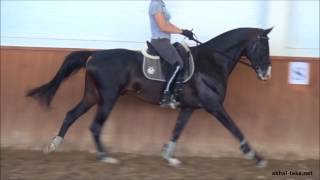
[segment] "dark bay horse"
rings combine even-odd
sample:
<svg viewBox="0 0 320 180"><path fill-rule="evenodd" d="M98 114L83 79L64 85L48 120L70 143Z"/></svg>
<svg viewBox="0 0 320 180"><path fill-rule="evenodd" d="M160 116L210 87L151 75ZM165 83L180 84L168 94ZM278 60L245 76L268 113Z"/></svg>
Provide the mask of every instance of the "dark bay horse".
<svg viewBox="0 0 320 180"><path fill-rule="evenodd" d="M243 55L249 60L251 66L255 71L260 80L268 80L271 76L271 65L269 53L269 46L267 34L273 29L271 28L266 30L255 28L239 28L222 34L202 44L190 48L195 60L195 69L193 77L186 83L181 84L179 95L181 104L180 111L171 139L163 148L162 153L163 158L173 165L179 164L179 160L172 157L177 141L194 110L202 108L217 118L217 120L240 142L240 149L247 158L255 160L258 166L266 166L266 161L260 155L253 150L242 133L225 110L223 103L225 99L228 77ZM101 130L119 96L128 92L150 103L157 104L159 103L161 92L164 86L163 82L149 80L144 77L142 70L142 61L143 57L142 52L124 49L109 49L111 50L87 51L76 51L72 52L67 56L59 70L52 80L45 84L28 92L27 95L35 98L49 106L51 101L62 82L74 72L82 68L86 68L85 91L82 100L72 109L67 113L58 134L48 146L45 151L49 152L54 151L61 144L66 133L70 126L82 115L86 112L94 105L98 105L95 119L90 127L97 150L97 158L102 161L112 163L117 163L116 159L110 157L100 138Z"/></svg>

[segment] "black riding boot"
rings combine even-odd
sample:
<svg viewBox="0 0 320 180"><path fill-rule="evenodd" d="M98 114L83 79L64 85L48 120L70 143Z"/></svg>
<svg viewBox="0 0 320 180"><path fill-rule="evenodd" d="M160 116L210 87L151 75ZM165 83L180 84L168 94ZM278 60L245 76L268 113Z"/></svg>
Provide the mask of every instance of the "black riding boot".
<svg viewBox="0 0 320 180"><path fill-rule="evenodd" d="M181 70L181 67L178 65L174 66L172 73L171 71L170 74L170 75L165 88L163 92L162 99L160 103L160 106L163 107L168 107L168 106L174 109L178 104L178 103L175 98L173 94L173 91L176 83L177 77L178 77Z"/></svg>

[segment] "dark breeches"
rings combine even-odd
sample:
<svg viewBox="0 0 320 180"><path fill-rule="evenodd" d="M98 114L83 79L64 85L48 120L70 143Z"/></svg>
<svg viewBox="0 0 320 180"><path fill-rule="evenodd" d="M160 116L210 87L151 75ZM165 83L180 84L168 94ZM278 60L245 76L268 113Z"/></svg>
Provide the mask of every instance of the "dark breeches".
<svg viewBox="0 0 320 180"><path fill-rule="evenodd" d="M164 60L165 60L172 65L179 65L182 69L183 67L183 62L179 54L173 45L171 44L169 39L152 39L151 42L152 45L155 49L160 55L160 56L164 58Z"/></svg>

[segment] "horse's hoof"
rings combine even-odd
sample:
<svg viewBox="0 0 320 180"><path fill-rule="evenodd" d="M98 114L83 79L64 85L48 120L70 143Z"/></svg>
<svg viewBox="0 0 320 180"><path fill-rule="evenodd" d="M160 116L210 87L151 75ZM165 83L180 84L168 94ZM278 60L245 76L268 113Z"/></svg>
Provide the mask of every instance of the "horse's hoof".
<svg viewBox="0 0 320 180"><path fill-rule="evenodd" d="M120 162L118 159L110 157L105 157L99 160L99 161L104 163L113 164L119 164Z"/></svg>
<svg viewBox="0 0 320 180"><path fill-rule="evenodd" d="M170 158L168 159L167 159L169 163L169 166L177 167L177 166L181 165L181 161L175 158Z"/></svg>
<svg viewBox="0 0 320 180"><path fill-rule="evenodd" d="M268 165L268 161L266 160L261 160L257 162L256 167L259 168L264 168Z"/></svg>
<svg viewBox="0 0 320 180"><path fill-rule="evenodd" d="M43 149L43 153L46 154L48 154L55 151L56 149L56 148L53 143L51 143Z"/></svg>
<svg viewBox="0 0 320 180"><path fill-rule="evenodd" d="M49 145L44 148L43 151L45 154L46 154L56 151L57 148L59 147L63 140L63 138L59 136L56 136Z"/></svg>

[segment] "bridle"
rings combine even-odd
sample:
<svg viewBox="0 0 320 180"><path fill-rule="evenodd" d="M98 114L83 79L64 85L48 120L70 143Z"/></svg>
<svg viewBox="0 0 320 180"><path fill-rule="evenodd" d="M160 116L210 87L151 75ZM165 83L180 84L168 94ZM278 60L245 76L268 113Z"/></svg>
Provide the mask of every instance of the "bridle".
<svg viewBox="0 0 320 180"><path fill-rule="evenodd" d="M268 40L270 39L266 36L264 36L258 35L256 39L255 39L253 43L254 43L251 48L250 50L251 52L255 51L256 47L257 47L257 43L261 41L262 40ZM257 68L267 64L269 63L260 63L258 64L253 62L253 64L251 61L251 67L255 69L257 69Z"/></svg>
<svg viewBox="0 0 320 180"><path fill-rule="evenodd" d="M214 48L208 44L205 45L209 46L215 52L230 59L235 62L239 62L244 65L249 67L255 70L258 68L256 67L263 65L262 63L260 64L256 64L248 63L242 60L246 59L248 58L245 58L241 57L240 60L236 59L235 57L231 56L228 54L222 51L215 48ZM258 41L263 40L261 39L266 39L268 40L269 38L265 36L258 35L256 39L254 39L254 43L251 50L249 51L254 51L257 45ZM188 39L196 42L197 46L199 45L204 45L204 43L200 42L197 37L195 34L194 37L192 39ZM196 52L195 53L197 57L197 47L196 48ZM247 42L250 43L251 43L251 41Z"/></svg>

